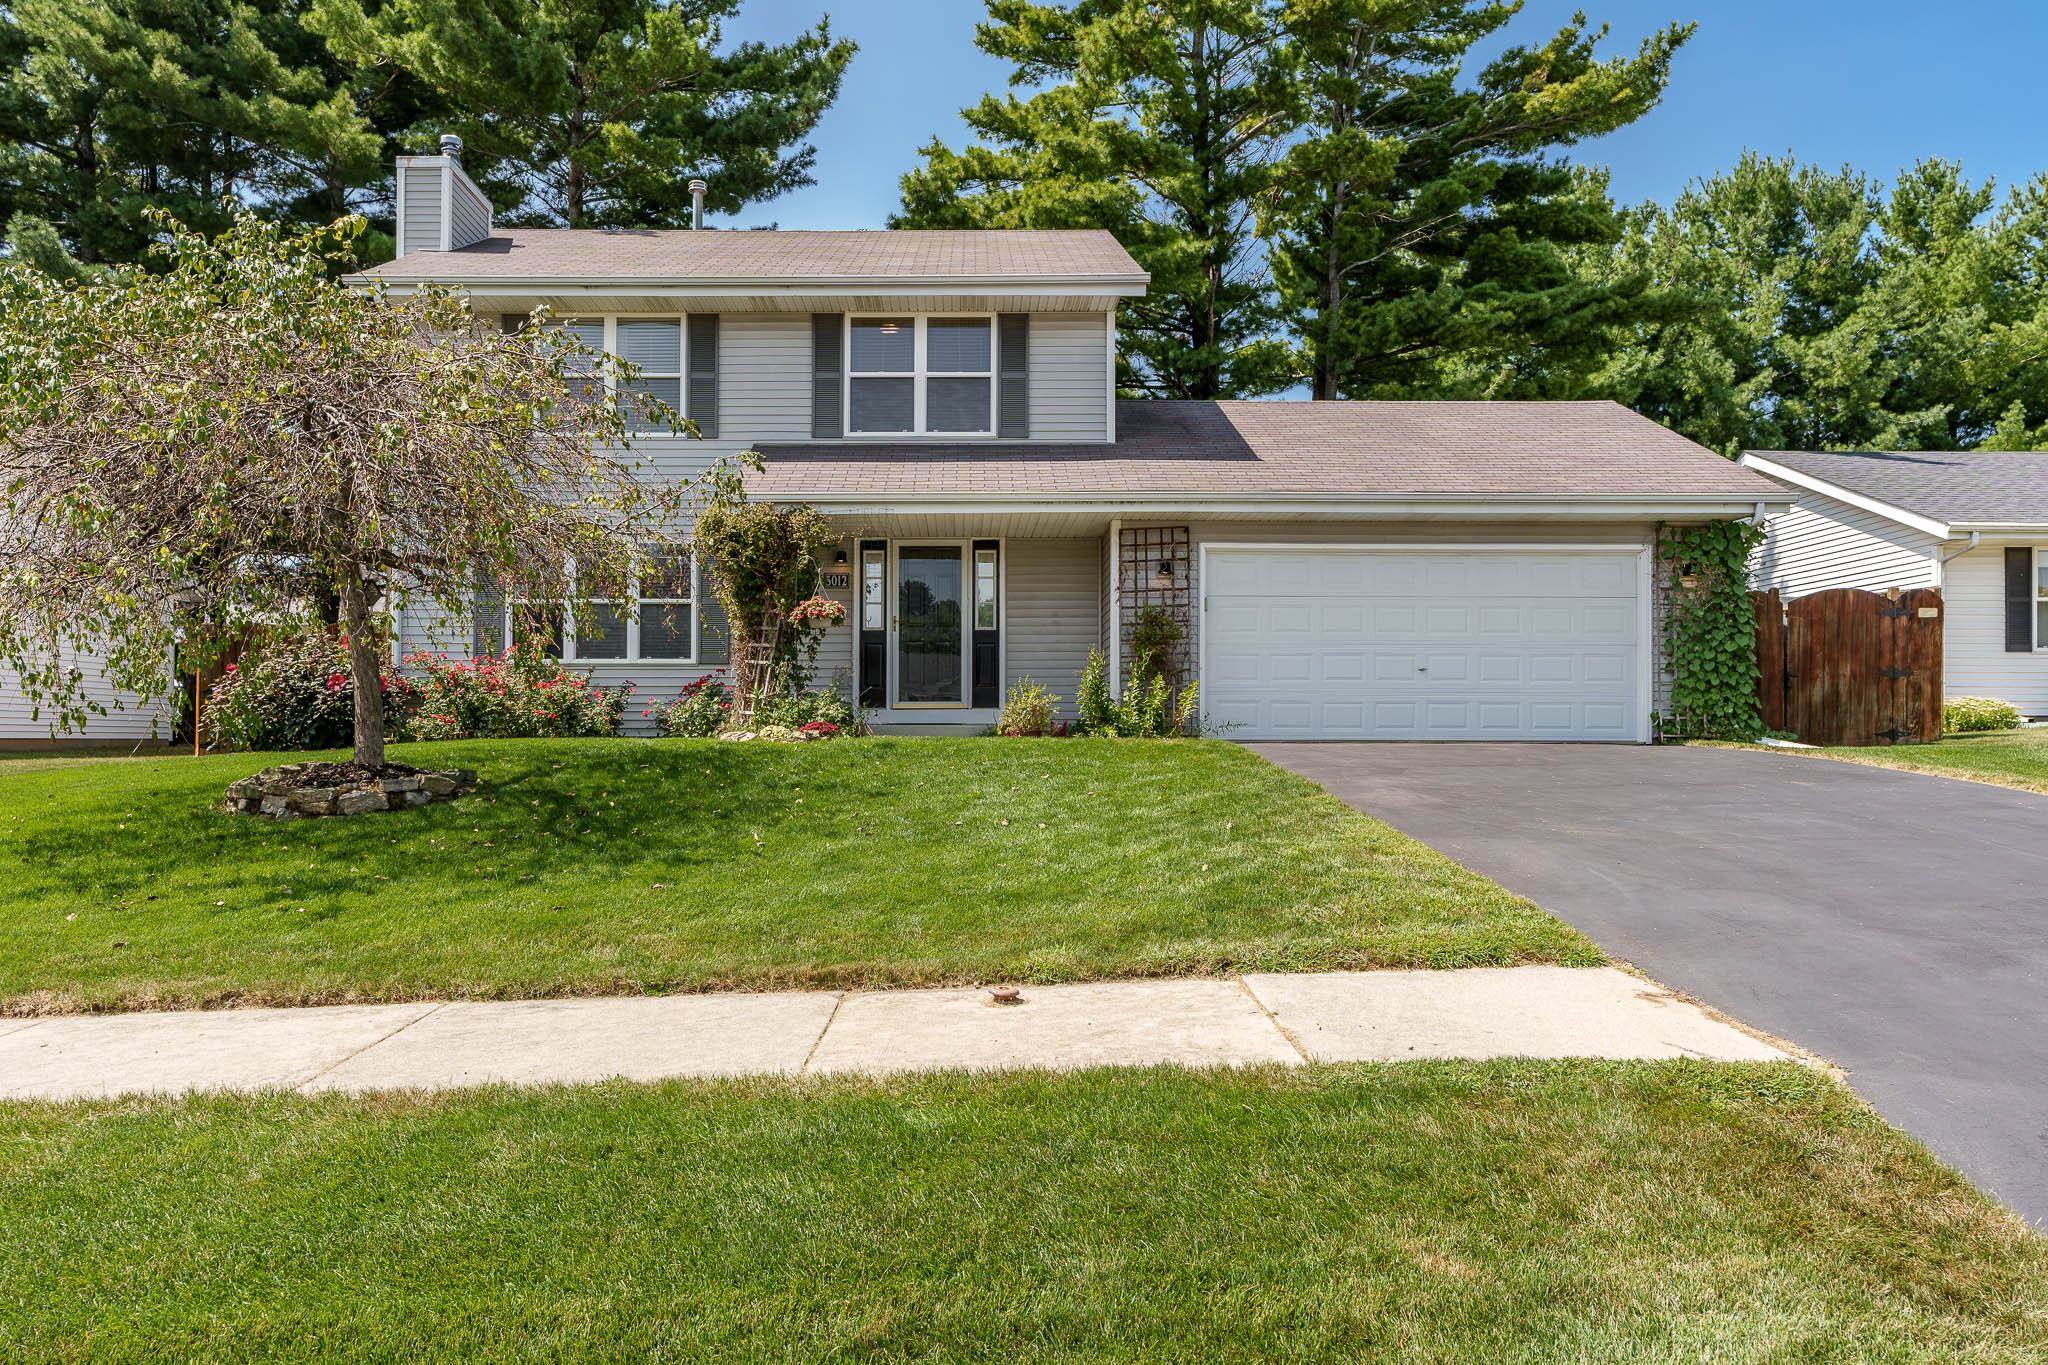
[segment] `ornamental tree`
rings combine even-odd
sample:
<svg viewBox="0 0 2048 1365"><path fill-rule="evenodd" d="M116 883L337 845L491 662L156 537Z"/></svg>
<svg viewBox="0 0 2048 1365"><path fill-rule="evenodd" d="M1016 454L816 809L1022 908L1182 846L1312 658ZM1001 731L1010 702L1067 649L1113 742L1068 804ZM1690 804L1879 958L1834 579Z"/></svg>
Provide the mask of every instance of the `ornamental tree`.
<svg viewBox="0 0 2048 1365"><path fill-rule="evenodd" d="M616 402L595 373L599 360L542 318L509 336L441 289L397 297L340 283L337 274L364 225L358 217L304 232L242 216L213 240L159 217L161 270L110 273L68 284L21 265L0 269L0 481L9 509L0 521L0 665L19 671L30 699L73 727L93 710L67 649L84 644L105 655L107 680L150 701L166 693L174 619L276 621L321 600L337 603L354 685L355 760L382 764L386 725L378 679L384 607L415 599L460 613L481 585L516 599L581 602L625 595L652 547L679 521L689 487L642 476L627 430L679 427L672 413L622 389Z"/></svg>

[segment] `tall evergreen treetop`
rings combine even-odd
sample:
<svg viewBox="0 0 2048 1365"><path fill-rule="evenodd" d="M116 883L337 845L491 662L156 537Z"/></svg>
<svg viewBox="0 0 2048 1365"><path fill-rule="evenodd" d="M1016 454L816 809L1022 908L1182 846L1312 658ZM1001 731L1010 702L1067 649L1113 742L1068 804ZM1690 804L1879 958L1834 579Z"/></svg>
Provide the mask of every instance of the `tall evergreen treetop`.
<svg viewBox="0 0 2048 1365"><path fill-rule="evenodd" d="M1592 364L1608 328L1630 312L1632 289L1622 280L1592 281L1573 267L1572 248L1612 242L1620 233L1602 178L1557 160L1552 153L1640 118L1662 97L1673 55L1693 30L1676 24L1650 36L1632 56L1603 59L1595 51L1605 34L1578 15L1540 46L1512 46L1466 80L1471 49L1500 32L1521 9L1520 0L1287 0L1282 10L1296 128L1264 205L1263 229L1271 238L1281 311L1301 341L1303 369L1317 398L1428 395L1536 396L1571 387L1573 374Z"/></svg>
<svg viewBox="0 0 2048 1365"><path fill-rule="evenodd" d="M785 44L722 44L722 26L741 0L461 0L314 0L310 21L347 60L406 70L442 96L453 112L418 132L455 131L465 139L465 163L510 224L572 226L674 226L688 222L690 177L708 179L710 207L725 213L810 183L815 150L806 140L835 98L855 45L833 38L825 19Z"/></svg>
<svg viewBox="0 0 2048 1365"><path fill-rule="evenodd" d="M1282 33L1272 0L1078 0L1065 6L1025 0L989 0L989 18L975 30L979 48L1013 64L1012 94L991 95L963 113L978 141L957 152L935 139L923 149L924 164L905 176L898 225L916 227L1051 228L1101 227L1113 231L1153 278L1150 294L1122 308L1122 386L1157 396L1187 398L1247 396L1270 392L1288 382L1287 349L1274 337L1270 285L1254 222L1254 200L1266 187L1287 128L1289 93L1276 60Z"/></svg>

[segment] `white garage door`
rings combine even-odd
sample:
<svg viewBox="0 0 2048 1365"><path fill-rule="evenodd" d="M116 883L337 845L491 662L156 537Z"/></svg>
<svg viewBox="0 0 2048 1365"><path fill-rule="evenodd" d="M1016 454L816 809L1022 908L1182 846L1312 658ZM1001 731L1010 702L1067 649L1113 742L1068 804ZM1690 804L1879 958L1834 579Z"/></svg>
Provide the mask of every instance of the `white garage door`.
<svg viewBox="0 0 2048 1365"><path fill-rule="evenodd" d="M1648 736L1639 687L1645 670L1639 551L1574 549L1493 551L1228 548L1211 546L1204 556L1202 699L1207 720L1235 739L1639 740Z"/></svg>

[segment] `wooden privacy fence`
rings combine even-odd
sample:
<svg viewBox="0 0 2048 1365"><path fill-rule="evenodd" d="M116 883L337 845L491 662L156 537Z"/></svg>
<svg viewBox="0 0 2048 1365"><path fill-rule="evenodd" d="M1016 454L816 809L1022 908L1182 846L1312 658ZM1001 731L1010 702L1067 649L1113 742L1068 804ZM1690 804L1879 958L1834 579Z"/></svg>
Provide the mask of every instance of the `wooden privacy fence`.
<svg viewBox="0 0 2048 1365"><path fill-rule="evenodd" d="M1756 615L1760 705L1766 727L1818 745L1863 745L1935 741L1941 734L1943 607L1938 589L1895 590L1883 594L1852 589L1834 589L1783 602L1776 590L1751 594Z"/></svg>

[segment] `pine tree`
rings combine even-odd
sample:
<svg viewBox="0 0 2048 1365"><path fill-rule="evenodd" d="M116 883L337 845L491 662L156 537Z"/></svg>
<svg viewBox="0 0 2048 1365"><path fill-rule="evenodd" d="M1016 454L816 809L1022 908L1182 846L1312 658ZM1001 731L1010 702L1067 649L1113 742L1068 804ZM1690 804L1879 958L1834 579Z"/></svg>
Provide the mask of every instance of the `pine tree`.
<svg viewBox="0 0 2048 1365"><path fill-rule="evenodd" d="M1602 179L1554 158L1552 152L1636 120L1661 98L1673 53L1691 34L1690 26L1672 26L1652 36L1630 57L1600 60L1594 50L1606 30L1590 30L1580 14L1540 47L1510 47L1467 81L1466 64L1474 46L1497 35L1521 8L1510 0L1289 0L1283 23L1296 102L1294 130L1263 212L1282 315L1299 337L1313 396L1555 396L1595 362L1607 330L1628 316L1641 287L1622 278L1593 279L1573 267L1574 248L1613 242L1620 230Z"/></svg>
<svg viewBox="0 0 2048 1365"><path fill-rule="evenodd" d="M1256 239L1253 203L1266 186L1286 128L1288 91L1281 72L1278 12L1271 0L1079 0L1066 6L1023 0L988 0L989 19L976 29L979 48L1014 65L1012 84L1034 92L987 97L962 113L979 140L957 153L936 139L922 150L924 164L904 177L899 227L1105 228L1115 233L1153 278L1149 295L1121 309L1121 386L1154 396L1201 399L1258 395L1284 386L1290 378L1286 348L1274 335L1275 318L1263 249Z"/></svg>
<svg viewBox="0 0 2048 1365"><path fill-rule="evenodd" d="M48 245L31 220L47 222L60 244L85 264L138 260L155 232L142 218L145 207L161 207L194 225L221 228L229 221L223 199L304 220L331 221L377 178L383 144L323 43L300 25L301 0L121 0L89 5L67 0L19 0L0 21L0 160L6 186L0 205L8 221L27 215L14 236Z"/></svg>
<svg viewBox="0 0 2048 1365"><path fill-rule="evenodd" d="M511 225L672 226L688 222L690 177L709 180L708 206L725 213L809 183L815 152L806 140L835 98L855 45L833 39L827 20L779 45L748 43L725 49L720 28L741 0L566 0L542 6L524 0L314 0L309 23L352 63L408 73L448 102L450 113L424 122L414 139L424 145L431 131L455 131L465 140L465 163Z"/></svg>
<svg viewBox="0 0 2048 1365"><path fill-rule="evenodd" d="M2000 200L1991 184L1967 181L1954 163L1931 161L1908 169L1890 189L1851 169L1828 170L1750 154L1728 171L1690 185L1670 206L1632 210L1619 245L1587 262L1594 279L1647 275L1655 293L1673 304L1664 314L1627 329L1591 387L1731 456L1745 448L2037 448L2048 439L2048 176L2039 176Z"/></svg>

